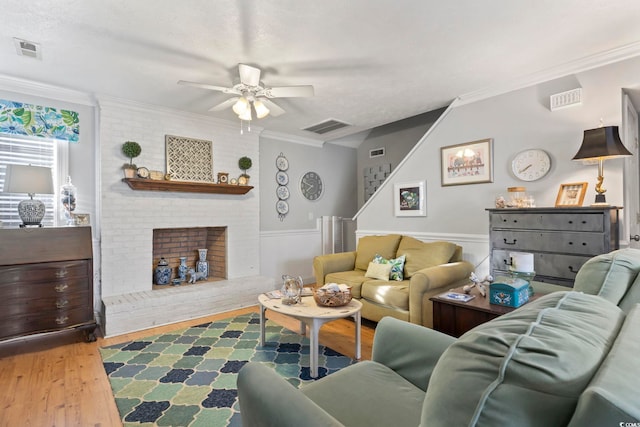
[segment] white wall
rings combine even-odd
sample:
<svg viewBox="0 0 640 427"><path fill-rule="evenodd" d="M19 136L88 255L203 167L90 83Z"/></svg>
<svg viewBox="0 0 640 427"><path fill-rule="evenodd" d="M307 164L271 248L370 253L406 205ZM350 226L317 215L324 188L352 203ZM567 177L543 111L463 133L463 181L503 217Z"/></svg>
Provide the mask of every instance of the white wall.
<svg viewBox="0 0 640 427"><path fill-rule="evenodd" d="M535 197L537 206L554 206L559 186L563 183L586 181L589 185L584 204L588 205L594 201L597 166L587 166L571 160L580 146L584 130L598 127L601 117L605 125L621 125L621 87L637 87L640 82L640 59L636 58L531 87L450 109L446 115L420 143L357 216L359 233L388 232L412 232L434 234L456 241L456 235L473 236L486 239L488 232L488 215L485 208L493 207L495 196L507 193L507 186L525 186ZM494 158L494 183L442 187L441 182L440 147L493 137ZM427 216L415 218L395 217L392 204L393 184L424 179L426 183ZM510 173L510 163L516 153L527 148L542 148L552 156L552 167L550 173L539 181L527 183L518 180ZM605 162L605 188L608 202L613 205L623 205L623 160L618 159ZM552 112L548 109L548 99L551 94L575 88L577 83L583 90L584 100L582 105ZM465 246L465 256L473 262L482 260L488 253L488 244L482 248L476 248L472 254Z"/></svg>

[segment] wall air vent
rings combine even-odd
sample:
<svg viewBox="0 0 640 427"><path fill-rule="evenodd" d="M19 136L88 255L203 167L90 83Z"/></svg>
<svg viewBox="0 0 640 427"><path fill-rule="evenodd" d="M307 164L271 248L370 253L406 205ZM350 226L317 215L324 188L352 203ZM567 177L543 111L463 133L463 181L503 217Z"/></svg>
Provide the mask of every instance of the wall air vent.
<svg viewBox="0 0 640 427"><path fill-rule="evenodd" d="M333 131L349 126L349 124L333 119L329 119L322 122L312 126L302 129L314 133L321 135Z"/></svg>
<svg viewBox="0 0 640 427"><path fill-rule="evenodd" d="M369 157L372 158L381 157L385 156L385 148L383 147L379 148L369 150Z"/></svg>
<svg viewBox="0 0 640 427"><path fill-rule="evenodd" d="M560 93L555 94L550 96L550 110L553 111L564 108L572 106L581 105L582 101L582 88L578 88L572 90Z"/></svg>
<svg viewBox="0 0 640 427"><path fill-rule="evenodd" d="M41 49L39 44L25 40L16 38L13 38L16 49L18 55L23 56L31 57L32 58L41 59Z"/></svg>

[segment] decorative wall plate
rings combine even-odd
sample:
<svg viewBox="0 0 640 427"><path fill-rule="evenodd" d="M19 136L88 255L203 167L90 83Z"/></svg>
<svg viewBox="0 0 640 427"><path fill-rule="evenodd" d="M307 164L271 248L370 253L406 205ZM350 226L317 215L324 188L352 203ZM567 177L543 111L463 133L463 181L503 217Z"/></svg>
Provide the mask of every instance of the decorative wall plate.
<svg viewBox="0 0 640 427"><path fill-rule="evenodd" d="M167 173L171 174L172 179L180 181L205 182L213 183L213 164L212 141L202 140L178 136L166 135L165 138L167 169Z"/></svg>
<svg viewBox="0 0 640 427"><path fill-rule="evenodd" d="M287 185L289 181L289 178L286 172L282 171L278 171L276 175L276 182L280 185Z"/></svg>
<svg viewBox="0 0 640 427"><path fill-rule="evenodd" d="M279 170L284 171L288 169L289 165L288 159L282 154L284 153L280 153L276 160L276 166Z"/></svg>
<svg viewBox="0 0 640 427"><path fill-rule="evenodd" d="M284 186L279 186L276 191L276 193L279 199L282 200L286 200L290 197L290 193L288 187Z"/></svg>

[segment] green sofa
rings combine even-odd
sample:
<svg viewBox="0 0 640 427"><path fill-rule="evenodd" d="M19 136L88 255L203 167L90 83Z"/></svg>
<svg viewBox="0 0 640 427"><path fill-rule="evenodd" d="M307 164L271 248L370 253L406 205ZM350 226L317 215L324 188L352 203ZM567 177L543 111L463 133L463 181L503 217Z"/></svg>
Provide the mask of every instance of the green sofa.
<svg viewBox="0 0 640 427"><path fill-rule="evenodd" d="M640 423L640 401L637 390L640 379L640 322L640 250L626 249L597 257L584 264L575 282L583 292L561 291L548 294L508 314L476 327L457 339L430 329L388 317L378 322L371 361L362 361L297 390L265 364L250 362L242 368L238 377L238 394L244 427L329 426L519 426L616 426Z"/></svg>
<svg viewBox="0 0 640 427"><path fill-rule="evenodd" d="M409 236L391 234L379 236L365 236L359 239L356 251L318 256L314 258L313 265L317 287L329 283L344 283L351 286L353 296L363 304L362 317L376 322L387 316L432 328L433 311L430 297L466 283L473 269L473 265L462 259L462 248L450 242L424 242ZM383 278L367 277L371 263L377 255L388 261L403 257L402 280Z"/></svg>

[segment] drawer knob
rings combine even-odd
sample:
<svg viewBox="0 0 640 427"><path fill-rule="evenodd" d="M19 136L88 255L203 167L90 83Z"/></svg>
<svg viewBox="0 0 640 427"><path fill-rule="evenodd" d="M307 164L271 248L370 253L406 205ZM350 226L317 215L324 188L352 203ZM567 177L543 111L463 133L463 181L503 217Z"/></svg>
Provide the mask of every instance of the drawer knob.
<svg viewBox="0 0 640 427"><path fill-rule="evenodd" d="M569 224L573 224L573 221L571 220L568 221Z"/></svg>
<svg viewBox="0 0 640 427"><path fill-rule="evenodd" d="M59 300L57 301L56 302L56 307L59 309L65 307L70 302L67 300Z"/></svg>
<svg viewBox="0 0 640 427"><path fill-rule="evenodd" d="M505 244L510 245L515 245L517 241L517 239L513 239L513 241L512 242L508 242L506 238L503 239Z"/></svg>
<svg viewBox="0 0 640 427"><path fill-rule="evenodd" d="M572 267L574 266L569 266L568 268L570 272L575 273L579 272L577 271L579 270L576 270Z"/></svg>
<svg viewBox="0 0 640 427"><path fill-rule="evenodd" d="M69 319L68 316L62 316L57 318L56 317L55 321L58 325L62 325L66 323L68 320Z"/></svg>
<svg viewBox="0 0 640 427"><path fill-rule="evenodd" d="M56 272L55 274L56 278L63 278L67 276L68 272L66 269L61 269L57 271Z"/></svg>
<svg viewBox="0 0 640 427"><path fill-rule="evenodd" d="M67 283L63 283L65 284L60 284L55 286L55 291L58 292L64 292L69 287Z"/></svg>

